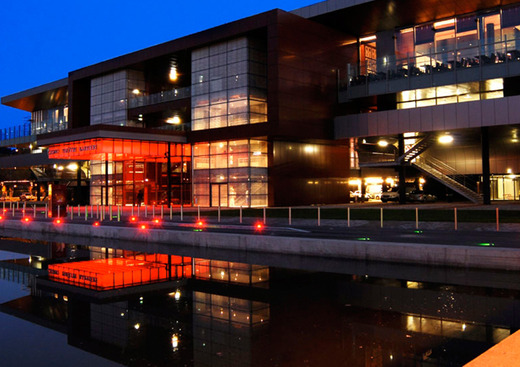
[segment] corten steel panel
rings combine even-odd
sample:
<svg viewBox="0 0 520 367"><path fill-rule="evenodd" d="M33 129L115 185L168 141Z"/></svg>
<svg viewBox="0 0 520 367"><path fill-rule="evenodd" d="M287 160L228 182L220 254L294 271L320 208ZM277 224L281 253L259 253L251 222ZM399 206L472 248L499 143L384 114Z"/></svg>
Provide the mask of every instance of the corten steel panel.
<svg viewBox="0 0 520 367"><path fill-rule="evenodd" d="M433 109L433 113L434 129L436 130L451 129L455 128L457 119L457 104L447 104L449 105L439 106ZM441 106L443 108L437 108Z"/></svg>
<svg viewBox="0 0 520 367"><path fill-rule="evenodd" d="M453 129L459 127L460 127L464 128L469 127L469 121L470 117L469 113L470 107L470 103L458 103L456 106L456 119L446 126L447 129Z"/></svg>
<svg viewBox="0 0 520 367"><path fill-rule="evenodd" d="M341 46L348 37L315 23L287 13L281 13L278 18L278 22L270 26L268 32L268 117L269 123L272 127L272 135L297 139L333 139L333 110L337 97L337 76L336 71L351 57L355 62L355 53L347 46Z"/></svg>
<svg viewBox="0 0 520 367"><path fill-rule="evenodd" d="M520 123L520 96L513 96L507 98L508 102L509 119L509 123L512 124L516 124Z"/></svg>
<svg viewBox="0 0 520 367"><path fill-rule="evenodd" d="M90 124L90 80L83 80L75 81L71 78L69 78L69 129L87 126L91 125Z"/></svg>
<svg viewBox="0 0 520 367"><path fill-rule="evenodd" d="M276 206L315 204L343 203L348 200L348 186L346 182L349 172L348 149L346 145L305 144L284 141L276 141L271 144L276 154L270 158L269 179L269 205Z"/></svg>
<svg viewBox="0 0 520 367"><path fill-rule="evenodd" d="M500 98L502 99L496 99L494 100L495 112L495 124L498 125L503 125L508 124L509 120L508 111L508 103L507 99Z"/></svg>
<svg viewBox="0 0 520 367"><path fill-rule="evenodd" d="M482 125L484 126L488 126L495 125L495 107L494 100L484 100L479 104L481 104L482 114Z"/></svg>

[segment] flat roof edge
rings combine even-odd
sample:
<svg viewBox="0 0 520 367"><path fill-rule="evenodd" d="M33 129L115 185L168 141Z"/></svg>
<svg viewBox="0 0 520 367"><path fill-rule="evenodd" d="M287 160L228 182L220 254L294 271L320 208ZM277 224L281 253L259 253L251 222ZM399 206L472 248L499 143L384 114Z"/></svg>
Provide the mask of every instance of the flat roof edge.
<svg viewBox="0 0 520 367"><path fill-rule="evenodd" d="M331 12L347 8L374 1L375 0L326 0L290 11L290 13L306 18L310 18L322 15Z"/></svg>
<svg viewBox="0 0 520 367"><path fill-rule="evenodd" d="M6 104L24 98L32 96L43 93L49 91L69 86L68 85L68 77L61 79L32 88L12 94L5 96L1 98L1 103Z"/></svg>

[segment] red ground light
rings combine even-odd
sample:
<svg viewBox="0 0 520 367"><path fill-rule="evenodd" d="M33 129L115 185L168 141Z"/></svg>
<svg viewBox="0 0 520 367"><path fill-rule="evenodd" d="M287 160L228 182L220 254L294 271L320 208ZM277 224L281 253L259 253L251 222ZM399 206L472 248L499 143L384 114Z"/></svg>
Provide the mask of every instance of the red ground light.
<svg viewBox="0 0 520 367"><path fill-rule="evenodd" d="M255 223L254 227L256 231L261 231L265 228L264 227L263 223L259 222L258 222L256 223Z"/></svg>
<svg viewBox="0 0 520 367"><path fill-rule="evenodd" d="M27 223L31 221L32 220L28 217L23 217L22 220L22 222Z"/></svg>
<svg viewBox="0 0 520 367"><path fill-rule="evenodd" d="M94 228L95 227L99 227L100 226L100 222L97 221L93 223Z"/></svg>
<svg viewBox="0 0 520 367"><path fill-rule="evenodd" d="M131 216L130 219L131 222L136 222L137 221L137 217L133 216Z"/></svg>
<svg viewBox="0 0 520 367"><path fill-rule="evenodd" d="M62 219L58 219L60 218L56 219L55 218L54 223L55 225L59 225L63 223Z"/></svg>

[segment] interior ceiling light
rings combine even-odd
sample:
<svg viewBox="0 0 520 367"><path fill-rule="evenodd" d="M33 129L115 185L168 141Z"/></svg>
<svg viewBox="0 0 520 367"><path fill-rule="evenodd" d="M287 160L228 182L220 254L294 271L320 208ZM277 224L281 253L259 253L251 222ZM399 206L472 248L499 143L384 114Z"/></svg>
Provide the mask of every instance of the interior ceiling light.
<svg viewBox="0 0 520 367"><path fill-rule="evenodd" d="M385 140L379 140L377 144L381 147L387 147L389 143Z"/></svg>
<svg viewBox="0 0 520 367"><path fill-rule="evenodd" d="M359 39L360 42L365 42L372 41L377 39L376 35L371 35L373 36L364 37Z"/></svg>
<svg viewBox="0 0 520 367"><path fill-rule="evenodd" d="M172 59L170 63L170 65L169 78L171 82L176 82L178 79L179 74L178 73L177 67L177 63L175 59Z"/></svg>
<svg viewBox="0 0 520 367"><path fill-rule="evenodd" d="M179 125L181 122L181 120L179 116L178 115L174 115L174 116L167 119L166 122L166 123L170 124Z"/></svg>
<svg viewBox="0 0 520 367"><path fill-rule="evenodd" d="M452 143L454 139L453 136L446 134L439 137L438 141L443 144L447 144Z"/></svg>

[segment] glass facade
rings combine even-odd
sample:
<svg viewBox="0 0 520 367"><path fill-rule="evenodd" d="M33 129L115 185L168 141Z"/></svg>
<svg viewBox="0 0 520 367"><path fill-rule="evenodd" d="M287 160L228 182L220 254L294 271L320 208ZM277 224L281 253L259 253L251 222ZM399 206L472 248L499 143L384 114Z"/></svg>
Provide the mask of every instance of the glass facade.
<svg viewBox="0 0 520 367"><path fill-rule="evenodd" d="M164 153L166 143L158 142L135 141L114 139L112 151L117 152L123 148L127 149L133 146L139 148L139 152L134 155L111 153L106 153L99 159L91 160L90 169L91 178L90 187L90 203L94 205L100 204L109 205L119 204L124 205L167 205L168 187L168 174L167 160ZM170 180L171 200L172 205L190 205L191 201L191 149L189 145L171 143L171 176Z"/></svg>
<svg viewBox="0 0 520 367"><path fill-rule="evenodd" d="M64 130L68 128L68 106L60 106L55 108L43 110L38 110L31 113L31 135L43 134L55 131Z"/></svg>
<svg viewBox="0 0 520 367"><path fill-rule="evenodd" d="M192 130L202 130L265 122L267 121L266 83L266 52L262 44L254 40L243 37L194 50L192 54L192 86L191 90L192 102Z"/></svg>
<svg viewBox="0 0 520 367"><path fill-rule="evenodd" d="M247 140L221 141L206 143L198 143L193 146L193 189L194 205L218 207L218 206L231 207L244 207L267 206L268 202L268 184L267 180L268 168L268 146L267 141L252 139Z"/></svg>
<svg viewBox="0 0 520 367"><path fill-rule="evenodd" d="M357 69L349 66L348 77L350 85L364 84L368 82L433 74L460 69L480 67L484 65L488 65L520 61L520 7L518 5L480 14L471 14L418 25L393 31L394 46L378 45L378 35L370 35L359 40L360 62ZM388 50L386 54L376 53L380 48Z"/></svg>
<svg viewBox="0 0 520 367"><path fill-rule="evenodd" d="M487 81L463 83L458 84L412 90L397 92L397 109L404 109L420 107L440 105L452 103L459 103L479 100L501 98L504 96L503 91L503 79L492 79Z"/></svg>
<svg viewBox="0 0 520 367"><path fill-rule="evenodd" d="M130 120L128 120L127 111L127 105L128 99L134 90L144 90L145 82L142 72L131 70L123 70L118 72L91 79L90 120L90 125L102 124L124 126L141 126L142 123Z"/></svg>

